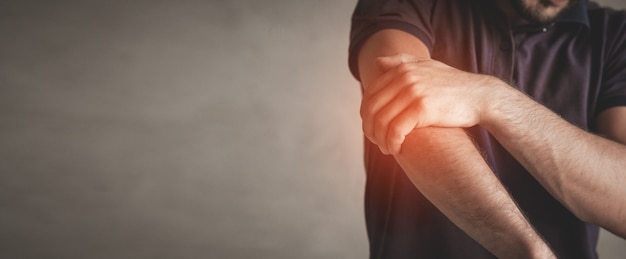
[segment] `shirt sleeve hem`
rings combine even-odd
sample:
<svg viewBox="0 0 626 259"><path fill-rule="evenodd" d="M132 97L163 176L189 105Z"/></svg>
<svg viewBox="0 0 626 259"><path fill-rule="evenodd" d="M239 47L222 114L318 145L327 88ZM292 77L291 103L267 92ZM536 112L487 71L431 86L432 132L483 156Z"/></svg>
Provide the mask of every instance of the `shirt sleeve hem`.
<svg viewBox="0 0 626 259"><path fill-rule="evenodd" d="M597 108L597 114L610 108L621 106L626 106L626 96L617 96L608 99L600 103Z"/></svg>
<svg viewBox="0 0 626 259"><path fill-rule="evenodd" d="M351 40L349 48L349 55L348 59L350 71L355 78L360 81L360 77L358 69L358 54L363 44L370 36L379 31L385 29L396 29L401 30L413 35L422 41L431 52L432 50L432 42L429 36L420 29L408 23L399 21L385 21L383 22L375 23L366 28L359 33Z"/></svg>

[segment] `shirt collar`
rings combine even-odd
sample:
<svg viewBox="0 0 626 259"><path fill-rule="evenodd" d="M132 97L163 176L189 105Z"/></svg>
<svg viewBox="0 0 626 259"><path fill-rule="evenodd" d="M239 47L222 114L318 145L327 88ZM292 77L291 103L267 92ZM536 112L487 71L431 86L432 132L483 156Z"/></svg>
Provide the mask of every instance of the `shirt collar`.
<svg viewBox="0 0 626 259"><path fill-rule="evenodd" d="M580 0L578 3L565 10L556 18L555 23L577 23L585 25L588 29L590 26L587 10L587 0Z"/></svg>

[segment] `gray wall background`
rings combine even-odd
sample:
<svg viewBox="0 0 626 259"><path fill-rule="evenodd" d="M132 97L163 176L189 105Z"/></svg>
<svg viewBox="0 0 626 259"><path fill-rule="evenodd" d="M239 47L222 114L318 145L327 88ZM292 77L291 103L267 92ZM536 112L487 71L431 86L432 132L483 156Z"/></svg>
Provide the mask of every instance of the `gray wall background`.
<svg viewBox="0 0 626 259"><path fill-rule="evenodd" d="M362 203L364 177L361 154L361 137L358 110L360 95L358 86L348 72L346 58L350 14L356 1L321 0L223 1L108 1L102 0L60 1L0 0L0 258L366 258L367 252ZM626 242L603 231L599 251L603 258L618 258L626 255ZM604 0L605 4L625 8L625 2Z"/></svg>

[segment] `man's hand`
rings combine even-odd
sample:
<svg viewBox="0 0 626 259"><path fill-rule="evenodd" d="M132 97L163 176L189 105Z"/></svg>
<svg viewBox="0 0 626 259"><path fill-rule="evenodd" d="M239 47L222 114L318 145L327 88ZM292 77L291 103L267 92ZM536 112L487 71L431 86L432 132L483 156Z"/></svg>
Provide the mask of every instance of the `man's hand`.
<svg viewBox="0 0 626 259"><path fill-rule="evenodd" d="M383 153L390 154L395 154L399 152L406 135L416 128L432 127L470 127L479 123L486 103L484 99L488 93L487 89L494 81L492 77L464 72L437 61L420 59L406 54L378 58L378 64L385 73L374 81L364 92L361 107L361 112L364 133L372 142L378 145Z"/></svg>
<svg viewBox="0 0 626 259"><path fill-rule="evenodd" d="M412 130L416 126L411 126L402 149L394 158L417 189L447 217L480 244L497 256L503 258L554 258L549 248L524 217L498 179L493 173L468 135L460 128L442 128L430 127ZM446 74L457 74L459 71L433 61L428 61L430 54L425 44L414 36L402 31L388 29L377 32L369 38L360 51L358 63L361 82L366 91L362 107L366 108L375 96L386 91L385 87L394 86L391 82L398 78L393 73L394 69L401 69L404 63L426 64L424 69L420 68L415 71L423 71L425 77L432 74L428 71L432 67L445 69L442 79L434 80L432 86L455 86L447 83L451 78ZM372 122L376 112L363 112L366 122ZM462 72L463 78L455 78L462 87L469 79ZM383 56L390 56L397 53L408 53L412 55L399 55L387 58L376 58ZM386 105L381 105L376 109L381 109ZM382 104L388 104L392 98ZM400 93L396 90L394 97ZM466 123L471 126L474 122ZM388 78L385 84L384 77Z"/></svg>

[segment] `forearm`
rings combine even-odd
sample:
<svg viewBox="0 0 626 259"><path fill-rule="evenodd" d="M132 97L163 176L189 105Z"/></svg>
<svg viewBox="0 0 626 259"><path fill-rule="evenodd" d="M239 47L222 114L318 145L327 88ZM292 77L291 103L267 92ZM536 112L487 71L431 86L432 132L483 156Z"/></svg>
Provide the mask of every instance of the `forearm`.
<svg viewBox="0 0 626 259"><path fill-rule="evenodd" d="M426 197L453 222L479 243L499 257L504 258L548 258L552 256L551 251L530 225L509 195L484 161L482 157L469 138L462 129L446 128L424 128L415 130L405 139L401 152L394 156L412 182L422 193Z"/></svg>
<svg viewBox="0 0 626 259"><path fill-rule="evenodd" d="M551 254L550 250L529 224L488 166L468 136L459 128L425 128L412 131L406 138L401 150L395 157L417 188L449 218L470 236L499 257L511 257L515 255L527 258L534 254L544 253ZM364 44L359 55L359 68L362 84L366 92L373 82L383 74L384 70L376 64L378 57L404 53L420 58L429 59L428 50L423 43L407 33L391 30L378 32ZM549 258L549 256L536 256L540 258ZM364 127L368 126L364 121Z"/></svg>
<svg viewBox="0 0 626 259"><path fill-rule="evenodd" d="M626 238L626 187L626 146L589 133L570 124L548 109L532 100L523 94L507 86L499 87L492 99L488 114L481 122L516 159L527 168L536 179L554 196L581 219L600 225L621 236Z"/></svg>

